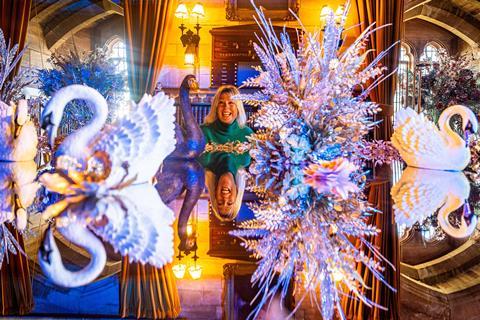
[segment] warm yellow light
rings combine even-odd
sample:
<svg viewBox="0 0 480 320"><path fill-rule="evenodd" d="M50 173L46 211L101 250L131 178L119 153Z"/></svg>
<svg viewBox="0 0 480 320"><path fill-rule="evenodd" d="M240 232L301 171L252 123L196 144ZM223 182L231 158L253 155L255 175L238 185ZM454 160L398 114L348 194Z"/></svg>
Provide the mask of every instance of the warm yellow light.
<svg viewBox="0 0 480 320"><path fill-rule="evenodd" d="M195 55L191 53L185 53L185 61L184 59L185 65L189 66L193 66L195 62Z"/></svg>
<svg viewBox="0 0 480 320"><path fill-rule="evenodd" d="M343 273L342 273L338 270L334 270L332 273L332 277L335 282L337 282L342 281L344 276L343 277Z"/></svg>
<svg viewBox="0 0 480 320"><path fill-rule="evenodd" d="M175 12L175 17L183 19L188 18L188 10L185 4L181 2L182 3L179 3Z"/></svg>
<svg viewBox="0 0 480 320"><path fill-rule="evenodd" d="M335 13L335 19L337 23L340 23L345 11L345 7L344 5L340 5L337 9Z"/></svg>
<svg viewBox="0 0 480 320"><path fill-rule="evenodd" d="M202 272L202 267L198 265L194 266L190 266L188 269L189 273L192 278L192 279L196 280L201 278Z"/></svg>
<svg viewBox="0 0 480 320"><path fill-rule="evenodd" d="M192 16L197 17L204 17L205 15L205 13L203 5L200 3L196 3L193 8L192 11Z"/></svg>
<svg viewBox="0 0 480 320"><path fill-rule="evenodd" d="M195 64L195 46L191 45L188 45L185 52L184 61L185 65L190 66L194 66Z"/></svg>
<svg viewBox="0 0 480 320"><path fill-rule="evenodd" d="M193 233L193 227L190 223L188 224L187 225L186 230L187 236L191 236Z"/></svg>
<svg viewBox="0 0 480 320"><path fill-rule="evenodd" d="M333 9L331 9L328 5L324 5L321 10L320 17L320 21L322 26L324 26L326 23L328 17L333 13Z"/></svg>
<svg viewBox="0 0 480 320"><path fill-rule="evenodd" d="M176 278L181 279L183 279L185 275L186 269L186 265L184 264L177 264L172 267L172 270Z"/></svg>
<svg viewBox="0 0 480 320"><path fill-rule="evenodd" d="M344 5L340 5L337 9L335 13L335 16L338 17L343 15L345 10L345 6Z"/></svg>

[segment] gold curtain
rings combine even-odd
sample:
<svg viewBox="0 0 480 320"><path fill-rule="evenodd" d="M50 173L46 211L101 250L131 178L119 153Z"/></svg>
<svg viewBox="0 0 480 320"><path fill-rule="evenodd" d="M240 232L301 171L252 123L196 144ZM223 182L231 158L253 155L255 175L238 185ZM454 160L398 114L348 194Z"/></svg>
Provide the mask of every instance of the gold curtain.
<svg viewBox="0 0 480 320"><path fill-rule="evenodd" d="M125 0L124 11L125 32L127 47L128 80L132 100L139 101L144 93L152 94L155 88L156 84L161 68L167 45L167 38L174 18L174 14L177 4L177 0L151 0L147 1L139 0Z"/></svg>
<svg viewBox="0 0 480 320"><path fill-rule="evenodd" d="M160 319L171 318L175 318L179 315L181 310L177 287L173 273L171 263L160 269L149 265L142 265L138 263L128 263L128 258L124 258L122 266L121 289L120 305L122 317L134 316L138 318Z"/></svg>
<svg viewBox="0 0 480 320"><path fill-rule="evenodd" d="M19 51L24 48L31 6L32 0L0 0L0 27L3 32L7 42L10 40L12 45L19 44ZM20 66L18 64L15 69L9 77L10 79L13 78L18 71Z"/></svg>
<svg viewBox="0 0 480 320"><path fill-rule="evenodd" d="M378 31L370 35L370 40L367 45L367 49L374 49L367 57L367 61L370 62L374 60L378 54L387 49L402 38L404 27L403 19L404 13L404 0L356 0L358 18L360 31L362 31L373 23L378 27L385 26ZM393 108L394 96L396 88L396 76L393 75L383 81L371 92L370 96L371 100L380 104L383 110L377 115L377 120L382 120L382 123L375 130L375 139L389 140L393 132L392 123ZM392 72L397 68L400 51L400 44L398 44L380 61L381 65L388 68L388 73ZM389 27L385 25L391 24Z"/></svg>
<svg viewBox="0 0 480 320"><path fill-rule="evenodd" d="M399 319L398 309L399 305L400 271L400 255L397 229L393 218L392 201L390 196L391 182L391 170L389 166L385 165L378 170L378 175L374 181L370 184L368 195L368 202L382 212L373 215L369 223L378 227L382 232L376 237L368 239L382 254L389 261L395 266L396 270L392 269L391 266L384 264L385 270L383 274L386 282L397 289L397 293L393 291L377 279L374 279L370 271L361 264L357 264L357 271L363 276L363 280L370 289L365 289L363 292L370 300L379 305L389 309L385 311L378 308L370 308L366 306L360 301L348 297L344 298L342 305L348 320L380 320L387 319L392 320ZM369 257L373 256L370 251L359 241L355 242L355 246L367 251Z"/></svg>
<svg viewBox="0 0 480 320"><path fill-rule="evenodd" d="M125 30L127 49L128 79L132 100L139 101L144 93L153 93L161 68L167 44L167 37L170 30L177 4L177 0L125 0L124 13ZM134 316L138 318L148 318L157 319L178 317L180 311L180 302L176 285L170 263L161 269L148 265L143 265L136 263L128 263L128 258L124 258L122 266L120 308L122 317Z"/></svg>
<svg viewBox="0 0 480 320"><path fill-rule="evenodd" d="M27 314L33 309L33 296L29 268L29 263L28 258L21 254L13 255L8 252L8 257L5 257L0 273L0 315ZM19 43L19 51L24 48L28 24L31 5L31 0L0 0L0 27L3 32L7 42L10 40L12 45ZM24 248L23 237L13 227L7 226L8 230L12 233L22 248ZM13 78L19 69L19 64L14 71L10 74L9 79Z"/></svg>
<svg viewBox="0 0 480 320"><path fill-rule="evenodd" d="M0 273L0 315L4 316L11 315L24 315L32 311L34 305L32 288L31 283L28 258L20 253L15 255L8 253L8 257L4 259ZM16 229L8 225L7 226L8 230L11 232L22 248L24 248L23 238Z"/></svg>
<svg viewBox="0 0 480 320"><path fill-rule="evenodd" d="M392 184L391 166L385 165L376 169L374 179L370 185L368 196L368 201L382 212L372 216L369 222L382 231L378 236L369 240L377 247L385 258L395 266L396 270L385 264L384 280L399 291L400 285L400 272L398 235L394 221L392 203L390 195L390 191ZM402 38L404 26L403 22L404 0L356 0L357 14L361 32L373 23L378 27L385 26L370 36L370 40L366 50L373 49L367 58L367 62L373 61L379 53L387 49ZM365 282L371 289L364 292L369 299L376 303L389 309L385 311L378 308L369 308L360 302L353 299L345 298L343 302L343 307L348 319L363 320L382 319L398 319L399 294L392 291L385 285L374 278L369 270L359 264L357 269ZM382 121L374 133L375 139L389 140L393 132L392 120L394 97L396 86L396 75L386 79L371 92L370 98L381 106L382 110L375 118ZM388 54L379 62L388 69L389 74L397 68L400 51L400 43L388 52ZM365 249L358 240L356 246Z"/></svg>

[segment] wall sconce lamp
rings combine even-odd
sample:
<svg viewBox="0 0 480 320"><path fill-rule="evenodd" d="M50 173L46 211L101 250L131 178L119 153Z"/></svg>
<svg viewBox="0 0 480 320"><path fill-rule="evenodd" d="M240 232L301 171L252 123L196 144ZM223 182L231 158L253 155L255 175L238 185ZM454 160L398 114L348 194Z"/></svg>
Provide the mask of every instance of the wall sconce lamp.
<svg viewBox="0 0 480 320"><path fill-rule="evenodd" d="M323 31L325 27L329 16L333 15L335 20L337 24L340 24L342 18L343 18L345 11L345 6L341 5L337 7L336 11L335 11L327 5L324 5L321 10L320 15L320 23Z"/></svg>
<svg viewBox="0 0 480 320"><path fill-rule="evenodd" d="M200 3L196 3L193 8L190 14L186 5L182 2L180 2L177 7L175 14L176 18L182 19L182 23L179 27L182 33L180 39L182 43L183 47L186 47L185 56L185 65L195 65L197 54L197 52L200 40L199 31L201 27L199 23L199 18L204 17L205 13L203 5ZM184 23L184 19L188 18L189 16L196 17L196 23L193 28L197 31L194 32L186 27Z"/></svg>
<svg viewBox="0 0 480 320"><path fill-rule="evenodd" d="M195 64L196 58L195 60L196 54L196 47L193 45L188 45L185 51L184 60L184 64L187 66L194 66Z"/></svg>
<svg viewBox="0 0 480 320"><path fill-rule="evenodd" d="M174 276L178 279L183 279L185 275L186 269L186 265L182 263L178 263L172 267L172 272L173 270Z"/></svg>
<svg viewBox="0 0 480 320"><path fill-rule="evenodd" d="M197 254L198 220L198 206L196 206L196 210L192 210L192 214L184 227L184 231L181 232L180 237L179 253L176 257L179 261L172 268L173 273L177 279L183 279L187 270L190 275L191 279L197 280L201 278L203 269L200 265L196 264L199 257ZM187 268L186 264L181 262L182 258L189 256L193 250L193 257L192 255L193 264L189 262L189 267ZM184 252L185 256L181 254Z"/></svg>

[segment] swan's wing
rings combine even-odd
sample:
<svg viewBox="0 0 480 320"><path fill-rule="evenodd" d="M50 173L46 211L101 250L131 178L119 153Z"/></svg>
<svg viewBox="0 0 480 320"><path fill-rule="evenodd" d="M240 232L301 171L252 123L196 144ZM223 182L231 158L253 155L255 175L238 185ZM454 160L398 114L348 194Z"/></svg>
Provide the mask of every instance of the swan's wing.
<svg viewBox="0 0 480 320"><path fill-rule="evenodd" d="M434 214L438 208L442 206L445 201L445 192L434 182L428 179L402 179L394 185L391 191L392 198L394 202L393 208L394 208L396 222L400 225L404 225L407 227L411 227L417 222L422 222L428 217Z"/></svg>
<svg viewBox="0 0 480 320"><path fill-rule="evenodd" d="M125 117L119 119L112 125L103 130L92 146L93 151L101 151L107 154L114 168L120 166L126 162L129 166L131 175L139 174L138 181L145 181L153 177L164 159L175 149L175 110L174 101L162 92L152 97L146 94L137 105L132 104L130 111Z"/></svg>
<svg viewBox="0 0 480 320"><path fill-rule="evenodd" d="M393 144L405 159L404 155L421 154L430 157L440 156L447 143L435 124L428 119L424 114L419 114L411 108L401 108L395 115L395 121L394 125L395 131L391 139Z"/></svg>
<svg viewBox="0 0 480 320"><path fill-rule="evenodd" d="M104 218L104 223L93 224L92 228L96 234L109 243L123 256L128 255L130 261L148 263L156 267L161 267L172 261L173 253L173 231L172 224L174 220L174 214L161 200L153 186L145 184L125 188L122 197L114 198L106 198L97 203L97 209Z"/></svg>

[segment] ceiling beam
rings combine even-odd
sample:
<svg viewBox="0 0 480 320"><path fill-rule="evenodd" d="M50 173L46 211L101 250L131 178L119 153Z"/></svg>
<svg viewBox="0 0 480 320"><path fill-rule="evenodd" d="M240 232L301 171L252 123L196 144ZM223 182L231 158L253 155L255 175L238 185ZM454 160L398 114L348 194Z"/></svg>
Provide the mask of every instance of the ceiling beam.
<svg viewBox="0 0 480 320"><path fill-rule="evenodd" d="M53 3L47 6L41 10L37 12L37 9L34 7L32 10L30 18L31 21L40 23L46 19L62 9L63 7L67 6L76 0L63 0L61 1L53 1Z"/></svg>
<svg viewBox="0 0 480 320"><path fill-rule="evenodd" d="M405 22L413 19L421 19L446 29L466 42L473 48L478 48L480 43L480 28L474 25L458 16L443 9L427 4L422 4L424 5L416 6L405 13L404 20Z"/></svg>
<svg viewBox="0 0 480 320"><path fill-rule="evenodd" d="M97 1L93 4L86 7L76 12L69 16L66 16L61 22L57 22L53 26L47 22L43 25L44 34L47 46L49 50L55 50L74 34L92 25L98 21L106 17L117 14L123 16L123 8L120 6L109 0L103 0L101 1Z"/></svg>
<svg viewBox="0 0 480 320"><path fill-rule="evenodd" d="M432 1L433 0L411 0L413 1L408 1L405 5L405 13L418 7L428 3Z"/></svg>

